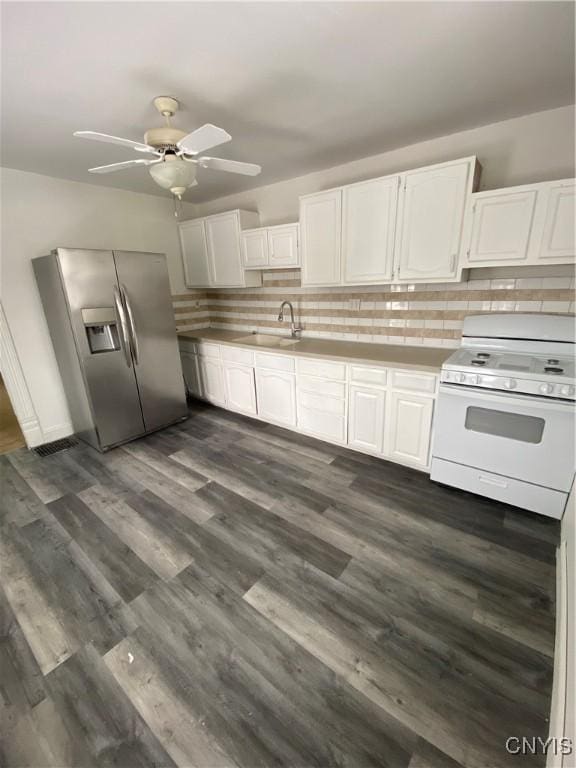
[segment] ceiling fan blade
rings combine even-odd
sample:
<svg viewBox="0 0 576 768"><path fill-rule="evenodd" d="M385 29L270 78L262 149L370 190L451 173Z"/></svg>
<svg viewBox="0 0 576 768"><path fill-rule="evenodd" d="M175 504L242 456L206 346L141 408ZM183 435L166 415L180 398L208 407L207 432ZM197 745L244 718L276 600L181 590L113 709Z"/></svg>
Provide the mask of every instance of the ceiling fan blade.
<svg viewBox="0 0 576 768"><path fill-rule="evenodd" d="M152 152L156 154L160 154L151 146L143 143L92 131L77 131L72 134L76 137L107 143L110 143L133 148L137 151L144 152Z"/></svg>
<svg viewBox="0 0 576 768"><path fill-rule="evenodd" d="M161 159L157 160L134 159L127 161L91 168L87 170L92 173L108 173L140 165L149 166L163 161Z"/></svg>
<svg viewBox="0 0 576 768"><path fill-rule="evenodd" d="M205 125L183 137L177 144L178 148L192 155L196 155L206 150L224 143L230 141L232 137L224 130L211 124L205 124Z"/></svg>
<svg viewBox="0 0 576 768"><path fill-rule="evenodd" d="M219 158L207 157L201 157L199 161L200 166L209 169L241 174L251 176L256 176L262 171L261 166L254 164L242 162Z"/></svg>

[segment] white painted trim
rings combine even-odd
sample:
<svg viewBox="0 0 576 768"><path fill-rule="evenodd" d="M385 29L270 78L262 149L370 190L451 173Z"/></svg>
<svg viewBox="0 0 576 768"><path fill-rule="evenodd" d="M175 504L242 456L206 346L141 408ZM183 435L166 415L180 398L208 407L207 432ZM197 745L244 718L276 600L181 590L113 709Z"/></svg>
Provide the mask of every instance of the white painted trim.
<svg viewBox="0 0 576 768"><path fill-rule="evenodd" d="M40 426L26 382L5 313L2 305L0 302L0 369L16 417L20 426L27 445L29 448L45 443L46 439Z"/></svg>
<svg viewBox="0 0 576 768"><path fill-rule="evenodd" d="M69 421L64 423L52 426L44 431L44 442L51 442L74 434L74 430L72 425Z"/></svg>
<svg viewBox="0 0 576 768"><path fill-rule="evenodd" d="M565 734L567 679L568 601L567 541L563 540L557 549L556 568L557 581L556 622L553 686L551 707L549 736L559 741ZM555 754L556 750L550 749L547 755L546 768L563 768L563 755Z"/></svg>

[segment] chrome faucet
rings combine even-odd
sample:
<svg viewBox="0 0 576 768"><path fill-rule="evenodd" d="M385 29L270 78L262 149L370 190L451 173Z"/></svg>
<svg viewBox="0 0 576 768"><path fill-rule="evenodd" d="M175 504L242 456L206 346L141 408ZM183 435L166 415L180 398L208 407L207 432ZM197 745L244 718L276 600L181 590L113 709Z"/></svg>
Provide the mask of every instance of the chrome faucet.
<svg viewBox="0 0 576 768"><path fill-rule="evenodd" d="M284 310L285 306L288 306L290 310L291 322L290 320L291 330L291 334L292 338L295 338L301 333L302 329L301 327L295 327L294 312L291 302L287 301L283 301L281 305L280 310L278 317L278 321L283 323L284 319Z"/></svg>

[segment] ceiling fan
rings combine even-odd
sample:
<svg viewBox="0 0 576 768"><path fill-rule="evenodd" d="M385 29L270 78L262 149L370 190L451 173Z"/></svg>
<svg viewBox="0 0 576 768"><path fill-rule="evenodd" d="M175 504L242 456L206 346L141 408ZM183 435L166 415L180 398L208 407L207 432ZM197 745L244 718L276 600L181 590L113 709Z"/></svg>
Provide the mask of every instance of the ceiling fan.
<svg viewBox="0 0 576 768"><path fill-rule="evenodd" d="M149 129L145 134L143 143L92 131L77 131L72 135L82 138L129 147L143 154L152 155L151 159L141 158L90 168L91 173L108 173L136 166L147 166L154 181L180 199L185 190L197 184L196 177L197 167L252 176L258 175L261 171L260 165L201 155L203 152L231 140L231 136L223 129L211 124L206 124L188 134L171 126L171 119L179 108L179 102L171 97L161 96L154 99L154 105L166 121L165 127Z"/></svg>

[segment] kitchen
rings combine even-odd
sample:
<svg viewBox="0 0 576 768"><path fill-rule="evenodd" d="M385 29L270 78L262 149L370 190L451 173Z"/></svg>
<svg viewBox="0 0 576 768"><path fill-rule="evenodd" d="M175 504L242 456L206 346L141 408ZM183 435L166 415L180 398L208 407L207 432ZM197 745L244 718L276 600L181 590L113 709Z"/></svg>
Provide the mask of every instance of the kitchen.
<svg viewBox="0 0 576 768"><path fill-rule="evenodd" d="M412 4L308 4L303 23L299 5L175 3L180 13L212 30L196 51L199 65L240 73L254 87L263 66L279 90L243 98L227 111L181 79L134 80L130 69L142 55L124 48L111 58L126 85L107 92L97 71L84 70L88 89L64 75L65 52L55 54L53 81L41 77L48 29L72 24L76 54L93 50L103 25L120 39L132 19L123 3L98 15L93 4L5 4L4 103L14 98L14 114L3 118L2 375L27 446L2 455L2 618L6 665L2 750L6 765L71 765L151 763L157 765L348 764L489 766L517 762L511 738L554 739L525 760L568 768L574 756L557 746L572 735L574 512L574 211L573 6L568 3L424 4L437 94L450 121L438 122L419 94L420 133L398 132L383 99L365 130L340 109L346 142L323 138L311 114L299 133L289 116L309 106L307 89L280 89L299 79L276 71L264 33L284 29L287 60L298 41L326 132L335 96L377 62L381 78L420 86L407 59L394 75L376 30L416 36ZM462 77L448 90L440 41L448 28L463 75L476 76L474 118ZM498 46L492 71L477 71L481 48L515 30L517 59L504 75ZM17 152L23 140L33 145L32 99L44 112L53 152ZM250 52L239 38L226 50L213 31L215 22L251 31L258 42ZM376 97L368 81L349 97L357 115ZM318 54L332 36L343 61L334 73ZM154 4L138 4L142 35L155 33ZM350 25L366 43L366 56L351 62ZM63 114L54 101L64 86L79 106ZM536 45L550 49L536 64L528 51ZM24 72L21 46L34 52ZM267 106L271 120L254 120Z"/></svg>

